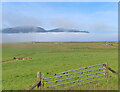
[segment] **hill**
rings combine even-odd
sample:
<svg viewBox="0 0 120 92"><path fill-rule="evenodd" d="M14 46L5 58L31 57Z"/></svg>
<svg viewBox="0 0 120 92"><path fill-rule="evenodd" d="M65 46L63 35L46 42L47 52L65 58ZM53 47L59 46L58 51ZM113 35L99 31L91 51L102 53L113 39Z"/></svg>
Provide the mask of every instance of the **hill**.
<svg viewBox="0 0 120 92"><path fill-rule="evenodd" d="M7 28L2 30L2 33L29 33L34 32L35 33L36 32L38 33L43 32L41 33L46 32L76 32L89 33L88 31L80 31L75 29L71 29L59 28L48 30L46 30L40 27L15 27L11 28Z"/></svg>

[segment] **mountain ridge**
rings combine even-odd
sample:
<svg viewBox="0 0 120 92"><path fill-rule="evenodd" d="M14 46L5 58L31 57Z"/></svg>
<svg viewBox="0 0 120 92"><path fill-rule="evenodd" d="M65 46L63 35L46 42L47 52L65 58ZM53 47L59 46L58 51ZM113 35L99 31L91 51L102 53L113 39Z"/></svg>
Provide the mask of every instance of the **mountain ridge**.
<svg viewBox="0 0 120 92"><path fill-rule="evenodd" d="M84 30L80 31L76 29L69 29L61 28L57 28L49 30L45 30L44 28L40 27L14 27L12 28L6 28L2 30L2 33L38 33L51 32L76 32L89 33L88 31L82 31Z"/></svg>

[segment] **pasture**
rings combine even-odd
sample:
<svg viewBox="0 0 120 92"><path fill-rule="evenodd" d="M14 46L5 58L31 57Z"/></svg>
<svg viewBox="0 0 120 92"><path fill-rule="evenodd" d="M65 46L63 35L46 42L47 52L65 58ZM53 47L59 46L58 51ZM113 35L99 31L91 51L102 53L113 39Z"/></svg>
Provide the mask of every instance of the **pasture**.
<svg viewBox="0 0 120 92"><path fill-rule="evenodd" d="M45 42L47 43L41 42L42 43L37 42L33 42L29 43L19 43L3 44L2 51L2 90L25 90L29 88L32 84L36 82L36 76L37 71L42 71L47 78L48 76L47 72L50 75L68 70L71 70L79 68L102 63L108 62L109 66L113 69L117 71L118 71L118 44L115 42L111 42L109 43L113 45L108 45L107 46L105 42ZM78 86L70 88L70 90L117 90L118 88L118 76L110 72L109 73L109 78L95 83L85 84L87 85ZM31 58L33 59L18 60L14 60L13 57L22 58Z"/></svg>

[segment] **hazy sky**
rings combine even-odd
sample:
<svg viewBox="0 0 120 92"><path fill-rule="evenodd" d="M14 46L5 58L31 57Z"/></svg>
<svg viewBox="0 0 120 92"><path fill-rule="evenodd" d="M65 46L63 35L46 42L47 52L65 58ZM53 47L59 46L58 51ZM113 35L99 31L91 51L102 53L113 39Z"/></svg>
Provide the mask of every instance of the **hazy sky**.
<svg viewBox="0 0 120 92"><path fill-rule="evenodd" d="M45 29L62 28L74 28L76 29L89 31L90 33L102 35L102 34L106 35L105 34L109 35L110 34L112 38L112 34L117 34L118 32L118 3L116 2L95 2L97 3L91 2L45 2L25 2L5 2L7 3L3 3L2 9L3 21L2 19L3 27L3 28L19 26L39 26ZM112 39L115 40L115 38Z"/></svg>
<svg viewBox="0 0 120 92"><path fill-rule="evenodd" d="M108 2L95 2L97 3L89 2L67 2L46 2L48 3L42 2L35 3L33 2L22 2L10 2L8 3L3 3L3 27L19 26L28 25L38 26L42 27L46 29L51 29L56 27L71 28L75 28L83 30L87 30L93 32L98 32L102 33L104 32L106 33L110 32L114 33L117 32L118 18L118 3Z"/></svg>

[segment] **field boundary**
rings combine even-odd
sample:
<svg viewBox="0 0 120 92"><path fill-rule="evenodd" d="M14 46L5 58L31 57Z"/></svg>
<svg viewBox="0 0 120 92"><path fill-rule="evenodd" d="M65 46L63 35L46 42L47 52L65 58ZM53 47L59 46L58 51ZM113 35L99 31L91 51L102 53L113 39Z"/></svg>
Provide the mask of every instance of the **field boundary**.
<svg viewBox="0 0 120 92"><path fill-rule="evenodd" d="M108 63L102 63L104 64L99 64L85 67L77 69L65 71L66 72L57 73L52 76L53 77L49 77L45 78L44 75L44 73L38 72L37 73L37 82L32 85L28 90L31 90L37 86L38 90L42 90L48 88L54 88L60 86L64 87L65 88L77 86L90 83L102 80L106 78L108 78L108 70L112 72L113 73L118 75L118 73L114 70L109 67L108 68ZM61 82L63 83L58 83ZM81 82L83 83L80 83Z"/></svg>

